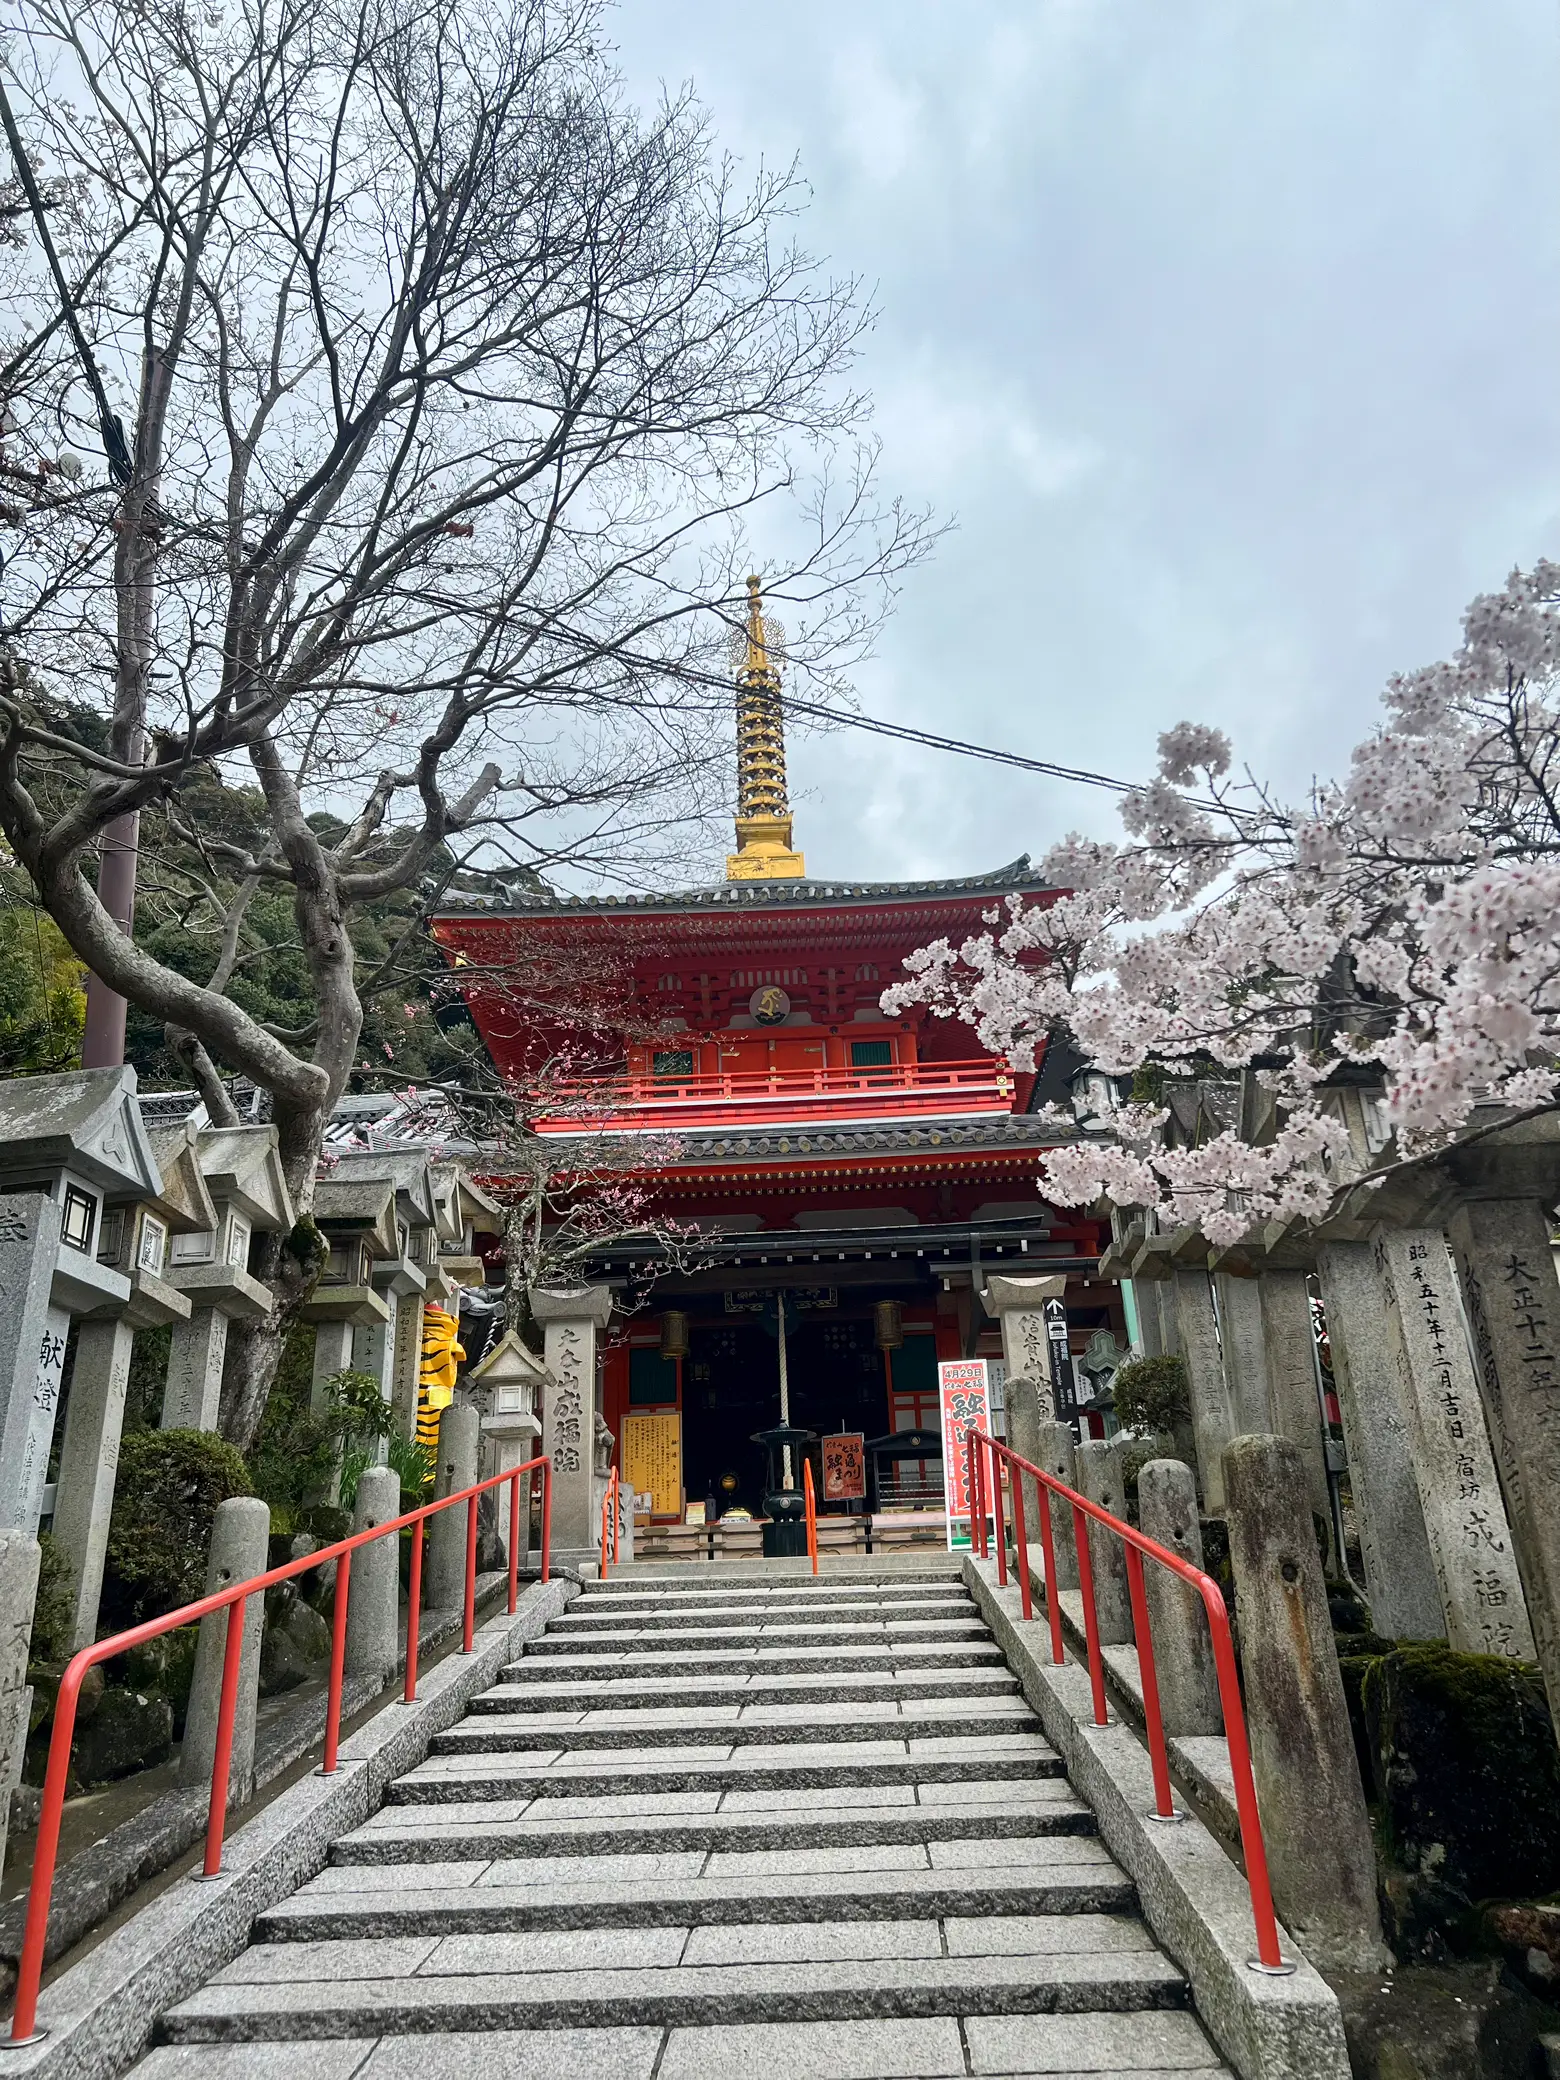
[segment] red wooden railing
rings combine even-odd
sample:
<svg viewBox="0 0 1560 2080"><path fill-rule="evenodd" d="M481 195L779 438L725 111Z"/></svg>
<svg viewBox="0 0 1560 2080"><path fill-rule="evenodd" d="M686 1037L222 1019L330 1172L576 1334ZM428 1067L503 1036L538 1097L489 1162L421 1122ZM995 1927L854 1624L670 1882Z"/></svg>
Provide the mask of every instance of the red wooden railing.
<svg viewBox="0 0 1560 2080"><path fill-rule="evenodd" d="M803 1458L803 1485L807 1548L811 1563L811 1571L815 1575L819 1572L816 1499L811 1460Z"/></svg>
<svg viewBox="0 0 1560 2080"><path fill-rule="evenodd" d="M337 1772L352 1552L412 1526L404 1701L415 1702L420 1621L423 1527L429 1517L464 1502L467 1510L462 1653L474 1650L478 1501L481 1493L509 1482L508 1611L517 1605L521 1481L529 1501L537 1471L542 1476L541 1580L550 1577L551 1471L549 1459L541 1456L386 1522L82 1649L66 1666L57 1694L9 2043L14 2047L38 2041L48 2033L36 2027L36 2009L45 1955L48 1921L79 1694L87 1670L131 1648L225 1608L228 1612L217 1733L209 1800L203 1877L220 1876L246 1607L251 1596L334 1561L336 1570L322 1775Z"/></svg>
<svg viewBox="0 0 1560 2080"><path fill-rule="evenodd" d="M1065 1662L1060 1599L1049 1587L1057 1580L1050 1497L1059 1497L1071 1510L1095 1725L1109 1724L1088 1523L1098 1523L1123 1542L1155 1799L1154 1819L1168 1822L1180 1817L1174 1804L1143 1569L1144 1557L1168 1569L1196 1590L1207 1614L1258 1951L1250 1968L1279 1975L1295 1970L1280 1946L1229 1618L1221 1591L1211 1577L973 1425L967 1433L972 1546L983 1559L994 1544L998 1583L1006 1586L1008 1571L1002 1472L1007 1470L1022 1618L1032 1619L1033 1609L1022 1473L1036 1480L1052 1663Z"/></svg>
<svg viewBox="0 0 1560 2080"><path fill-rule="evenodd" d="M539 1132L578 1132L583 1118L631 1120L640 1124L659 1116L688 1125L705 1113L716 1119L760 1118L786 1112L808 1115L862 1111L864 1100L871 1110L895 1113L992 1110L1010 1107L1014 1092L1013 1073L998 1062L889 1063L865 1068L823 1064L813 1068L580 1078L558 1086L558 1113L536 1121Z"/></svg>

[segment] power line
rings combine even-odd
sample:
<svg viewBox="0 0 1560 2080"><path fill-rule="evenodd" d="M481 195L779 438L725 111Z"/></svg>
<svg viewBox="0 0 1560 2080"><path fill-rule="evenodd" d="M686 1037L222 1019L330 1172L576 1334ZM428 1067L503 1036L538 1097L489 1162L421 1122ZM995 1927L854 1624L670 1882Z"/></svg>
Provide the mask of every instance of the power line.
<svg viewBox="0 0 1560 2080"><path fill-rule="evenodd" d="M1078 769L1031 758L1019 753L989 747L865 715L837 710L797 699L789 694L781 696L782 711L820 721L853 728L930 748L1002 764L1027 771L1104 788L1120 793L1132 792L1137 784L1083 769Z"/></svg>

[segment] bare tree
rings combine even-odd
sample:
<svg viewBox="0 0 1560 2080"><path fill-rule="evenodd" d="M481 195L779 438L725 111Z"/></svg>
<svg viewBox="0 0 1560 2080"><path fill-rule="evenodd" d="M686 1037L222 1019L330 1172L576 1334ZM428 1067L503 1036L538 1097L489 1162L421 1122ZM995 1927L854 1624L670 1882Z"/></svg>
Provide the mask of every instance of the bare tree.
<svg viewBox="0 0 1560 2080"><path fill-rule="evenodd" d="M832 279L789 241L801 189L790 172L739 182L686 95L641 116L627 105L606 55L597 0L217 1L146 8L132 0L23 0L17 166L34 188L4 199L7 332L0 343L6 518L19 526L0 592L0 828L68 943L108 986L160 1021L220 1118L225 1067L267 1088L301 1225L258 1266L276 1294L271 1315L230 1342L222 1428L242 1444L255 1433L284 1329L319 1268L311 1195L325 1118L353 1068L361 1017L353 915L446 858L589 868L632 879L688 847L715 802L724 628L737 621L758 526L770 593L788 602L793 668L836 692L898 572L926 543L922 519L875 503L865 410L846 373L868 316L853 283ZM209 972L193 975L135 945L95 863L155 806L155 824L202 861L221 923ZM312 993L290 1026L249 1015L235 995L247 906L266 885L289 891ZM247 846L198 819L192 775L247 767L266 802L266 842ZM66 700L110 721L101 747L57 726Z"/></svg>

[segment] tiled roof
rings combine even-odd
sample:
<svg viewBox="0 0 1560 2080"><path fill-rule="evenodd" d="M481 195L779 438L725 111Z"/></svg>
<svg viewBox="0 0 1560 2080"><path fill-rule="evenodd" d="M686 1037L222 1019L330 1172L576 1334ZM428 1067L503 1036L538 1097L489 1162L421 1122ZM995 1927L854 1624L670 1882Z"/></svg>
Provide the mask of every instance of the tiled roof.
<svg viewBox="0 0 1560 2080"><path fill-rule="evenodd" d="M459 894L445 898L438 915L484 914L539 917L561 912L581 915L665 913L699 909L789 908L798 906L1040 891L1043 887L1026 853L1006 866L985 874L951 879L878 883L811 877L787 880L722 882L691 890L640 895L573 896L525 889L509 894Z"/></svg>
<svg viewBox="0 0 1560 2080"><path fill-rule="evenodd" d="M660 1166L673 1170L705 1163L734 1159L771 1159L865 1153L926 1153L967 1150L1043 1149L1070 1138L1026 1116L1005 1113L992 1118L903 1121L816 1126L807 1125L748 1131L727 1127L677 1129L678 1152L670 1163L666 1162L664 1133L646 1139ZM571 1136L557 1133L547 1139L566 1147Z"/></svg>

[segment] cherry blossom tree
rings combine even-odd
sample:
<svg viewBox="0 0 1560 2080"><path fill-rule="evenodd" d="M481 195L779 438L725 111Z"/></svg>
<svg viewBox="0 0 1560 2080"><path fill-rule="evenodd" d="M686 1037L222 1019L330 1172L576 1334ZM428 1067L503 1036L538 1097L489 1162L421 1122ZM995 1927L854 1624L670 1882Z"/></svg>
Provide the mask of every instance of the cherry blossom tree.
<svg viewBox="0 0 1560 2080"><path fill-rule="evenodd" d="M1075 1141L1048 1156L1046 1194L1063 1202L1154 1207L1170 1224L1195 1223L1218 1245L1264 1222L1323 1217L1342 1193L1511 1118L1555 1107L1560 1081L1560 566L1543 562L1468 607L1462 644L1450 660L1392 678L1375 731L1353 751L1348 774L1291 805L1233 765L1223 733L1184 722L1160 737L1157 777L1123 797L1124 843L1066 837L1041 863L1057 897L1009 904L980 936L921 948L883 1002L893 1010L918 1002L971 1024L984 1044L1027 1068L1047 1033L1066 1032L1092 1065L1134 1081L1133 1098L1113 1116L1114 1135ZM1228 1129L1191 1148L1165 1145L1164 1078L1252 1078L1265 1097L1266 1126L1256 1136ZM1382 1093L1384 1145L1371 1155L1347 1131L1341 1089L1374 1080Z"/></svg>

